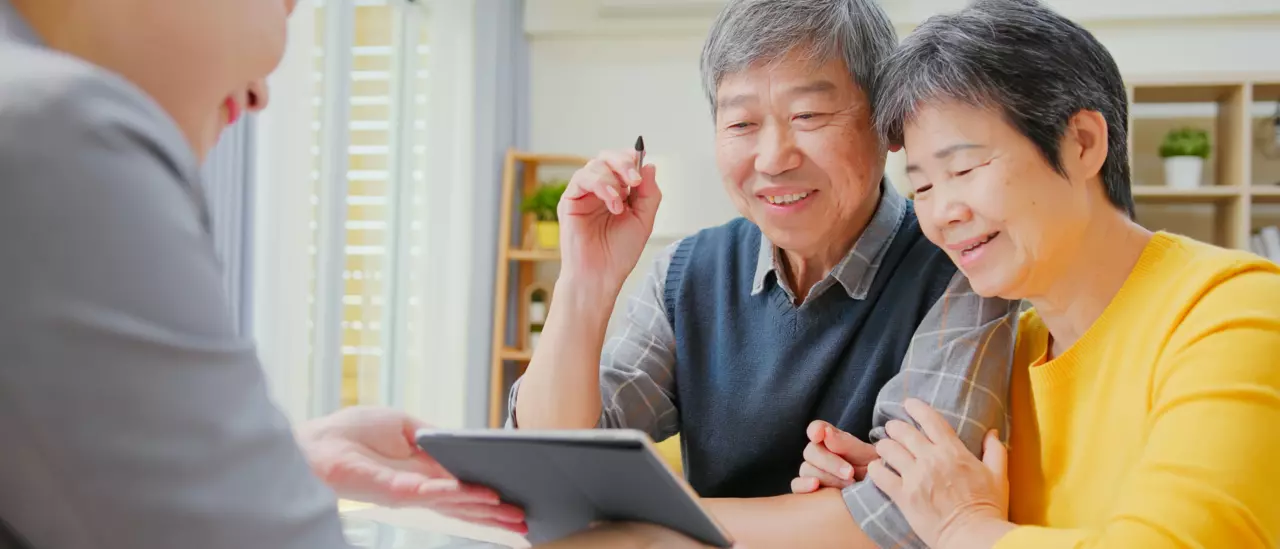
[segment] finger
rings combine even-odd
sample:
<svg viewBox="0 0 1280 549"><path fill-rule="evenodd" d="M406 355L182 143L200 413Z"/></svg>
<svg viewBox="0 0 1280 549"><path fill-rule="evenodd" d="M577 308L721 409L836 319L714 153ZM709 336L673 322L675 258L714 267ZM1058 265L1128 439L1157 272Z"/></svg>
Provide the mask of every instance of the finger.
<svg viewBox="0 0 1280 549"><path fill-rule="evenodd" d="M993 429L988 432L984 440L984 444L982 460L990 471L999 478L1003 479L1007 477L1007 450L999 438L997 431Z"/></svg>
<svg viewBox="0 0 1280 549"><path fill-rule="evenodd" d="M892 440L896 441L907 448L913 455L920 456L933 450L933 444L927 437L914 427L904 421L896 420L890 420L886 425L886 432Z"/></svg>
<svg viewBox="0 0 1280 549"><path fill-rule="evenodd" d="M636 153L633 149L628 151L608 151L601 153L600 158L614 178L604 177L603 181L607 184L606 191L616 202L617 210L615 214L622 213L625 209L633 188L642 185L643 177L636 165Z"/></svg>
<svg viewBox="0 0 1280 549"><path fill-rule="evenodd" d="M797 477L791 481L791 488L793 493L798 494L805 494L817 491L821 485L818 479L809 477Z"/></svg>
<svg viewBox="0 0 1280 549"><path fill-rule="evenodd" d="M871 463L868 467L868 472L867 477L882 491L887 495L896 503L900 503L900 499L902 490L902 480L900 476L888 468L883 461L878 460Z"/></svg>
<svg viewBox="0 0 1280 549"><path fill-rule="evenodd" d="M470 520L488 519L508 523L519 523L526 521L526 514L518 507L505 503L496 504L462 503L450 504L436 503L426 506L440 513Z"/></svg>
<svg viewBox="0 0 1280 549"><path fill-rule="evenodd" d="M941 445L945 444L954 446L958 444L964 446L947 420L932 407L920 400L913 398L909 398L904 402L904 406L908 413L920 426L924 434L935 444Z"/></svg>
<svg viewBox="0 0 1280 549"><path fill-rule="evenodd" d="M636 187L642 183L642 175L636 165L636 150L616 150L602 152L599 156L618 178L619 182L628 187Z"/></svg>
<svg viewBox="0 0 1280 549"><path fill-rule="evenodd" d="M523 519L517 520L508 520L506 516L501 517L488 514L485 510L465 507L433 508L439 514L474 524L494 527L514 532L522 535L528 532L527 524Z"/></svg>
<svg viewBox="0 0 1280 549"><path fill-rule="evenodd" d="M592 202L597 199L613 213L622 213L622 194L619 190L622 184L618 177L601 158L591 159L586 166L574 174L562 197L562 203L566 204L570 213L586 213L593 210Z"/></svg>
<svg viewBox="0 0 1280 549"><path fill-rule="evenodd" d="M662 199L662 194L656 182L656 166L648 164L641 168L642 182L633 189L630 203L637 214L644 220L646 225L652 226L657 211Z"/></svg>
<svg viewBox="0 0 1280 549"><path fill-rule="evenodd" d="M828 423L821 420L814 420L806 427L806 434L811 442L819 443L824 441L826 430L832 426Z"/></svg>
<svg viewBox="0 0 1280 549"><path fill-rule="evenodd" d="M843 479L852 479L854 473L852 465L846 462L843 458L832 452L821 443L808 443L803 452L804 461L810 464L818 470Z"/></svg>
<svg viewBox="0 0 1280 549"><path fill-rule="evenodd" d="M818 469L811 464L806 462L800 466L800 478L811 478L817 480L820 485L830 487L839 488L843 488L852 484L853 479L842 479L826 472Z"/></svg>
<svg viewBox="0 0 1280 549"><path fill-rule="evenodd" d="M824 441L824 445L831 451L856 468L860 466L865 468L866 465L878 458L874 446L844 431L828 426Z"/></svg>
<svg viewBox="0 0 1280 549"><path fill-rule="evenodd" d="M890 439L886 439L877 443L876 448L882 459L872 463L881 462L904 474L909 474L915 469L916 458L906 447L894 440ZM868 476L870 476L871 468L869 464L868 469Z"/></svg>

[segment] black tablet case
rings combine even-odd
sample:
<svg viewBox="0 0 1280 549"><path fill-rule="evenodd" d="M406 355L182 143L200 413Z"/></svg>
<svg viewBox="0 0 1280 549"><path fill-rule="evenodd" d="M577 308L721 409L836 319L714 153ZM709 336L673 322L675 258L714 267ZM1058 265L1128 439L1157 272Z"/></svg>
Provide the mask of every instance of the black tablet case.
<svg viewBox="0 0 1280 549"><path fill-rule="evenodd" d="M550 542L586 529L595 521L635 521L662 525L706 544L719 547L731 547L730 543L652 452L647 451L641 442L628 440L559 440L513 439L448 435L418 435L418 444L461 481L491 487L507 501L524 509L529 530L528 539L533 544Z"/></svg>

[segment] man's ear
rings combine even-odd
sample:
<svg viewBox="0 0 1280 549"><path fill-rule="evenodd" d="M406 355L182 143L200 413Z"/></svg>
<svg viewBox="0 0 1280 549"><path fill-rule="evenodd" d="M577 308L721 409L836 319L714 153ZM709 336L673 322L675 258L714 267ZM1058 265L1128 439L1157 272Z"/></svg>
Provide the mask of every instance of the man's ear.
<svg viewBox="0 0 1280 549"><path fill-rule="evenodd" d="M1073 179L1087 179L1097 176L1101 171L1108 154L1108 128L1106 119L1100 112L1089 110L1081 110L1069 119L1062 152L1064 167Z"/></svg>

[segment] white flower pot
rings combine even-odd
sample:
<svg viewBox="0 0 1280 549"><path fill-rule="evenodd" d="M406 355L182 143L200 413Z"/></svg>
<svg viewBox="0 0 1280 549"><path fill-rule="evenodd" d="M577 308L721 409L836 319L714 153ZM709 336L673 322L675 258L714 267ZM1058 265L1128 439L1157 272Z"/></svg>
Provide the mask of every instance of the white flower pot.
<svg viewBox="0 0 1280 549"><path fill-rule="evenodd" d="M1204 159L1197 156L1177 156L1164 158L1165 178L1167 187L1179 189L1192 189L1200 186Z"/></svg>
<svg viewBox="0 0 1280 549"><path fill-rule="evenodd" d="M529 310L529 320L531 323L540 324L544 323L546 319L547 307L546 302L531 302Z"/></svg>

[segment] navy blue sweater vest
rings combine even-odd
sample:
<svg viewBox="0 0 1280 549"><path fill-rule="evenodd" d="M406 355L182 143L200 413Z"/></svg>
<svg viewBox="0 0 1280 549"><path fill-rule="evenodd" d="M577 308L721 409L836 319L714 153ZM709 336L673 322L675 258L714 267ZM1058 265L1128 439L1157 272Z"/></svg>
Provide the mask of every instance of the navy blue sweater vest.
<svg viewBox="0 0 1280 549"><path fill-rule="evenodd" d="M865 300L854 300L839 283L796 308L773 277L758 296L750 295L762 236L757 226L742 219L700 232L677 247L667 275L664 300L676 337L676 386L686 473L691 486L703 497L756 497L786 494L802 463L808 422L820 418L866 441L878 392L899 369L915 330L956 272L954 264L923 236L910 206L902 225L889 246Z"/></svg>

